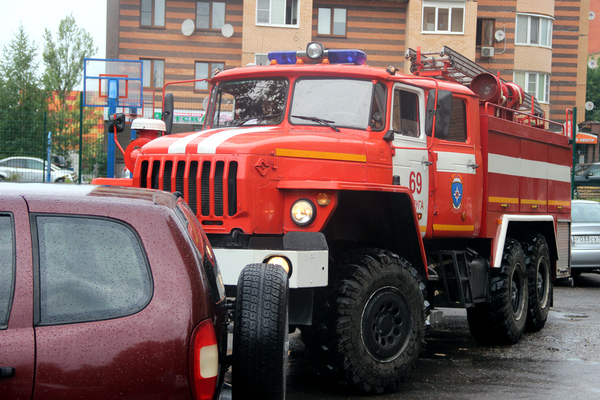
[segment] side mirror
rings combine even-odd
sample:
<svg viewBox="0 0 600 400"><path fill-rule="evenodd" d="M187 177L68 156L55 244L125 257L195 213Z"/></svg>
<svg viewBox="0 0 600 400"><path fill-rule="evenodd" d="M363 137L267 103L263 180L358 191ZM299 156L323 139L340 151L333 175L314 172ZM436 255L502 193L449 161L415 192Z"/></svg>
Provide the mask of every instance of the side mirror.
<svg viewBox="0 0 600 400"><path fill-rule="evenodd" d="M125 128L125 116L123 113L113 114L109 115L108 128L109 133L114 133L116 127L116 129L117 133L123 132Z"/></svg>
<svg viewBox="0 0 600 400"><path fill-rule="evenodd" d="M172 93L166 93L163 108L163 121L165 122L166 130L166 135L171 134L172 130L173 121L174 103L174 98Z"/></svg>
<svg viewBox="0 0 600 400"><path fill-rule="evenodd" d="M435 108L435 96L436 90L431 90L428 95L426 111L426 115L425 128L427 136L435 135L436 138L445 139L449 136L449 129L452 106L452 94L450 91L442 90L437 90L437 105ZM435 121L435 131L433 125L434 115L436 116Z"/></svg>

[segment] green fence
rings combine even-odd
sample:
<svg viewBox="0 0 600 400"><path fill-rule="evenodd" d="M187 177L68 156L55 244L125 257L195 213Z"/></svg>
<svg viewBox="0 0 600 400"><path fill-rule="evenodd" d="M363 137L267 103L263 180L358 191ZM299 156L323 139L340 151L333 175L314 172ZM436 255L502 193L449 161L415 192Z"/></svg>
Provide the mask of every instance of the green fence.
<svg viewBox="0 0 600 400"><path fill-rule="evenodd" d="M45 109L34 109L16 104L7 104L0 98L0 179L7 181L37 181L41 171L26 171L22 169L47 169L41 161L48 159L48 146L50 145L51 162L63 169L72 170L73 181L87 183L94 177L106 176L106 167L104 110L100 108L81 107L81 94L77 91L69 97L66 109L57 111L51 100ZM28 163L21 161L25 157L29 160L36 160ZM44 182L48 171L43 171Z"/></svg>

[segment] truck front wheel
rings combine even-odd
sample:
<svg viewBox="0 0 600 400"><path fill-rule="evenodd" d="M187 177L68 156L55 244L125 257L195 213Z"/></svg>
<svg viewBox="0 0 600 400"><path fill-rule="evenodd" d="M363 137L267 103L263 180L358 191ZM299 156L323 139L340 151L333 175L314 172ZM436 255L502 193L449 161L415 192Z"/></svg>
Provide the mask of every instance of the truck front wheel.
<svg viewBox="0 0 600 400"><path fill-rule="evenodd" d="M336 280L330 289L326 303L331 307L321 307L322 312L317 313L319 320L315 327L303 332L303 338L307 339L307 347L317 352L315 359L324 362L324 370L334 373L336 380L362 392L380 393L395 390L408 377L408 373L415 363L420 352L424 337L425 323L425 286L421 281L417 272L407 261L390 252L366 248L345 254L336 265L340 278Z"/></svg>
<svg viewBox="0 0 600 400"><path fill-rule="evenodd" d="M481 303L467 309L468 322L473 337L479 342L485 344L515 344L520 340L524 331L527 317L528 289L527 269L525 255L519 242L513 239L507 238L504 249L501 268L492 270L490 288L491 301L487 303Z"/></svg>

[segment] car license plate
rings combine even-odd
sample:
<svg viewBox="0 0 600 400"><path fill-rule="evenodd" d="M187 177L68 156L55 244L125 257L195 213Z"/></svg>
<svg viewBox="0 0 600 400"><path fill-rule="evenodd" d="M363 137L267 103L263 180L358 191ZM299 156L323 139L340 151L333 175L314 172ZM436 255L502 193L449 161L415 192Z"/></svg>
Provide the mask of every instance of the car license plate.
<svg viewBox="0 0 600 400"><path fill-rule="evenodd" d="M576 244L600 244L600 236L574 236L573 239L573 243Z"/></svg>

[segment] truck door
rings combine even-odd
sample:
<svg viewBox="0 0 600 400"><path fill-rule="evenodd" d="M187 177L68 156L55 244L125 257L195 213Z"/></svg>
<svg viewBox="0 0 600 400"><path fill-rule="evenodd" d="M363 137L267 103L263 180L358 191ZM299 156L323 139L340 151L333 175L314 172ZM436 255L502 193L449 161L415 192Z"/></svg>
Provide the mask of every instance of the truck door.
<svg viewBox="0 0 600 400"><path fill-rule="evenodd" d="M392 97L391 128L394 133L392 144L396 150L393 159L393 175L400 177L400 185L408 187L412 193L415 202L415 206L419 221L421 235L425 236L428 218L429 180L429 162L427 148L427 140L424 129L425 113L425 95L423 89L401 84L394 84Z"/></svg>
<svg viewBox="0 0 600 400"><path fill-rule="evenodd" d="M432 150L434 159L434 169L432 179L434 204L432 225L434 238L447 237L475 237L480 232L483 191L483 179L482 158L480 149L479 114L478 103L474 99L461 97L453 95L448 135L444 137L434 134Z"/></svg>

